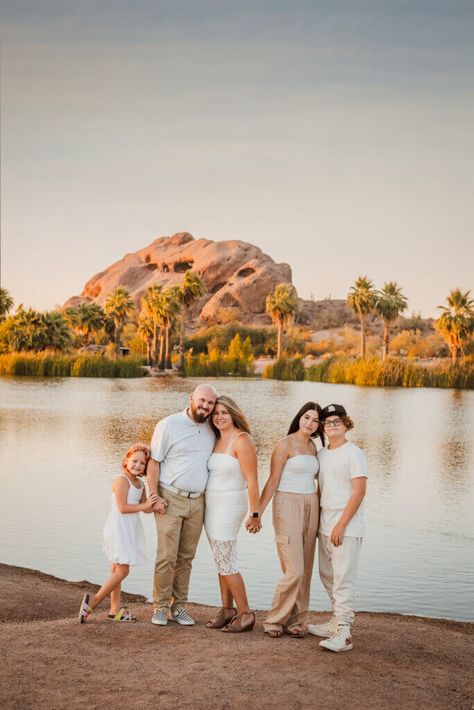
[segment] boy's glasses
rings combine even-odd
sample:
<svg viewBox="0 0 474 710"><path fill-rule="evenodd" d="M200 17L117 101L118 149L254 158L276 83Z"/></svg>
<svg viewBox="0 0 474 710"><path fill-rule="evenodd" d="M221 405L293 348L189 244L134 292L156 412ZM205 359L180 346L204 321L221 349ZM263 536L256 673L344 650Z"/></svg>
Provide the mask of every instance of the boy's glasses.
<svg viewBox="0 0 474 710"><path fill-rule="evenodd" d="M327 428L333 427L335 428L343 424L341 420L327 420L325 421L324 422L324 427Z"/></svg>

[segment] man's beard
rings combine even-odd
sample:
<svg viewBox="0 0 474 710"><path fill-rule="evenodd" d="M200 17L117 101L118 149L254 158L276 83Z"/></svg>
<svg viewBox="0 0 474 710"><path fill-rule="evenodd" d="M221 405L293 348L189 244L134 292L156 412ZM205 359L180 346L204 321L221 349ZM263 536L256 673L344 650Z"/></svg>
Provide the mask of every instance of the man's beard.
<svg viewBox="0 0 474 710"><path fill-rule="evenodd" d="M192 415L193 420L198 423L205 423L211 414L210 410L207 414L200 413L197 412L197 408L195 406L193 402L191 402L190 407Z"/></svg>

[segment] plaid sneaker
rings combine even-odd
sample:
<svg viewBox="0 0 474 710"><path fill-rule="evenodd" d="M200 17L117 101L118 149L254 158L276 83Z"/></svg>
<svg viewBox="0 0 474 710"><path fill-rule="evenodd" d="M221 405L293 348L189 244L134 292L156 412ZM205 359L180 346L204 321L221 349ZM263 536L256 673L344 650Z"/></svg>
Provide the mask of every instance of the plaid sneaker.
<svg viewBox="0 0 474 710"><path fill-rule="evenodd" d="M194 619L188 614L184 608L180 608L172 613L172 620L181 625L190 626L194 625L195 623Z"/></svg>
<svg viewBox="0 0 474 710"><path fill-rule="evenodd" d="M168 617L167 612L166 610L158 610L156 611L155 611L152 617L151 622L153 624L163 626L167 625L168 621Z"/></svg>

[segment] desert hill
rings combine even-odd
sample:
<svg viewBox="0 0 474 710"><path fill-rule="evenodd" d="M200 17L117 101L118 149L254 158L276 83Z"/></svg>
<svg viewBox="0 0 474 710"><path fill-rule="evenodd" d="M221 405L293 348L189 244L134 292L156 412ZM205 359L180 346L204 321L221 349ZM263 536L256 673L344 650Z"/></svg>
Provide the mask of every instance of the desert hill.
<svg viewBox="0 0 474 710"><path fill-rule="evenodd" d="M191 269L201 277L207 287L207 293L195 306L193 316L203 322L219 322L225 311L227 321L230 315L245 323L264 324L271 322L265 312L265 297L281 282L292 282L291 267L286 263L278 264L256 246L240 240L216 241L202 238L196 239L187 231L168 236L159 237L146 247L136 252L127 255L90 279L79 296L74 296L67 301L65 306L73 306L83 302L96 302L103 306L109 293L119 286L125 287L138 304L148 287L157 284L165 288L180 284L186 270ZM302 300L300 320L304 323L317 326L338 325L354 318L343 300L336 300L315 302ZM329 324L325 322L329 316Z"/></svg>

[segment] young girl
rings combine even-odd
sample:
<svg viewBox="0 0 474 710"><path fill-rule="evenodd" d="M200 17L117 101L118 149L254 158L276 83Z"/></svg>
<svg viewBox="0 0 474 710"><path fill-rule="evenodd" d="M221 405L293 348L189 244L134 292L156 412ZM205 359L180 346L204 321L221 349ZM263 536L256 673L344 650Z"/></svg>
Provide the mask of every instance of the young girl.
<svg viewBox="0 0 474 710"><path fill-rule="evenodd" d="M128 449L122 461L122 472L116 477L112 486L112 507L104 527L104 550L110 561L110 576L95 595L85 593L80 607L79 616L80 623L84 623L93 610L99 605L104 598L110 595L110 612L107 619L127 622L136 620L129 611L120 607L121 582L129 575L129 565L141 564L146 561L144 530L139 516L140 511L151 513L153 506L158 499L157 495L151 495L147 500L144 484L137 478L145 474L146 467L150 454L148 447L142 444L136 444Z"/></svg>

